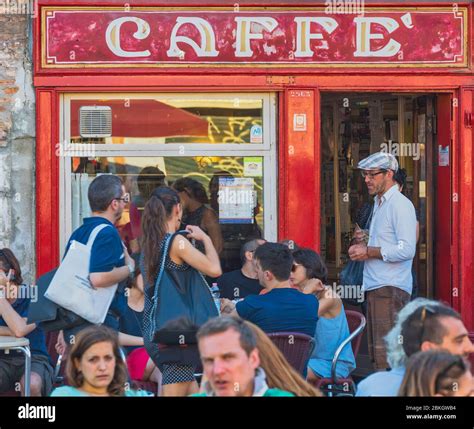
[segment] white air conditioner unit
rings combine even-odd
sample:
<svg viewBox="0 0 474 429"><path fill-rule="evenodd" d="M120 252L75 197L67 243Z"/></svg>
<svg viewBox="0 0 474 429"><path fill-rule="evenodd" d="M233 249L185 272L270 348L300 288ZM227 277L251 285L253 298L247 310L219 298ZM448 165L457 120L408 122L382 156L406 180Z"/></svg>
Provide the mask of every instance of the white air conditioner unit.
<svg viewBox="0 0 474 429"><path fill-rule="evenodd" d="M86 138L97 138L112 137L112 110L110 106L82 106L79 112L80 116L79 120L80 128L80 136Z"/></svg>

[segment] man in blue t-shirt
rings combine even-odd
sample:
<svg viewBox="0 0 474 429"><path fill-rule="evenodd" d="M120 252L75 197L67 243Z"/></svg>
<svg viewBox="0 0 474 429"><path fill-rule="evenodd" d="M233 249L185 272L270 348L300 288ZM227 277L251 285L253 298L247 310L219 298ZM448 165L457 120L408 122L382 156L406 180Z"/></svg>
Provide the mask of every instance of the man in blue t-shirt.
<svg viewBox="0 0 474 429"><path fill-rule="evenodd" d="M92 231L98 226L103 224L108 225L100 231L93 244L91 254L89 279L94 288L110 287L125 280L134 273L135 267L134 261L130 256L122 242L119 234L114 225L121 217L126 205L130 200L121 179L117 176L111 175L100 175L93 180L88 189L88 198L93 217L85 218L83 225L73 232L66 248L66 254L74 240L81 243L86 244ZM118 308L120 301L116 293L104 323L113 329L118 330L118 317L115 315L120 313ZM59 351L64 351L64 339L68 344L73 344L75 335L90 324L85 324L72 329L64 330L64 338L60 334L59 343Z"/></svg>
<svg viewBox="0 0 474 429"><path fill-rule="evenodd" d="M257 325L264 331L268 333L277 332L294 332L306 334L313 338L316 326L319 304L317 298L312 295L306 295L290 286L289 279L294 261L290 250L285 245L278 243L264 243L257 248L254 255L256 262L257 274L261 285L266 289L267 293L259 295L251 295L236 304L234 310L231 301L224 300L223 307L223 312L230 312Z"/></svg>

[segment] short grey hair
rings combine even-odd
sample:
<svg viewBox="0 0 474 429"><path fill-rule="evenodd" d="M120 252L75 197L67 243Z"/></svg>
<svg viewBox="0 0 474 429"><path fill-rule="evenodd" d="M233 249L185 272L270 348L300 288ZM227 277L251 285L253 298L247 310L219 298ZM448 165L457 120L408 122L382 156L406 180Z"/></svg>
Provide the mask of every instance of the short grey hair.
<svg viewBox="0 0 474 429"><path fill-rule="evenodd" d="M105 212L110 204L113 200L122 196L122 189L123 183L119 176L108 174L104 174L96 177L89 186L88 191L88 198L90 206L92 212Z"/></svg>
<svg viewBox="0 0 474 429"><path fill-rule="evenodd" d="M257 348L257 340L256 336L250 327L243 319L227 316L222 316L211 319L203 325L201 327L196 334L198 341L206 337L225 332L232 329L233 330L240 334L240 344L247 354L248 355Z"/></svg>
<svg viewBox="0 0 474 429"><path fill-rule="evenodd" d="M395 325L384 338L387 352L387 360L391 368L405 367L408 359L403 347L403 343L401 340L402 336L401 335L402 325L408 317L412 314L419 308L425 306L439 306L443 305L441 302L424 298L417 298L409 303L401 309L397 316Z"/></svg>

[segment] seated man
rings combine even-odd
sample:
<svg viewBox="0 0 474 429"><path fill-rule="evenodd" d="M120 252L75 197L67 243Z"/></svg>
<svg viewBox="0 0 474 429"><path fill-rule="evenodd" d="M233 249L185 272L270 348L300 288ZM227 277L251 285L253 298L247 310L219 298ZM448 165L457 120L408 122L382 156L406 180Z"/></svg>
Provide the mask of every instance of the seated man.
<svg viewBox="0 0 474 429"><path fill-rule="evenodd" d="M255 295L249 296L235 305L227 300L223 300L221 309L225 313L231 313L255 324L267 333L288 331L306 334L312 337L314 336L318 315L319 304L317 298L313 295L304 294L291 286L289 280L294 261L291 252L286 245L275 243L265 243L257 248L255 255L257 272L260 283L268 292L262 295Z"/></svg>
<svg viewBox="0 0 474 429"><path fill-rule="evenodd" d="M0 253L0 336L26 337L30 341L31 361L31 373L30 384L31 396L47 396L51 393L53 378L53 371L47 351L44 332L34 324L27 324L27 314L33 292L28 286L24 285L18 260L9 249L2 249ZM0 350L0 392L7 392L11 390L24 392L24 385L25 357L18 351L12 351L8 354Z"/></svg>
<svg viewBox="0 0 474 429"><path fill-rule="evenodd" d="M439 302L422 299L416 299L405 306L410 308L409 313L405 308L401 310L397 324L385 339L388 351L388 359L393 369L389 371L376 372L359 383L356 396L397 396L405 373L405 366L408 358L419 351L438 350L443 349L453 354L460 355L467 360L470 353L474 353L474 347L469 338L467 329L464 325L460 315L453 309ZM399 347L403 350L401 358ZM398 333L393 331L398 329Z"/></svg>
<svg viewBox="0 0 474 429"><path fill-rule="evenodd" d="M260 366L260 359L257 347L257 339L253 331L240 319L229 317L221 317L212 319L202 326L197 333L198 345L204 372L203 392L192 396L214 396L221 397L238 396L242 397L259 396L294 396L293 394L279 389L270 389L267 384L264 370Z"/></svg>
<svg viewBox="0 0 474 429"><path fill-rule="evenodd" d="M242 263L242 268L238 270L232 271L224 274L217 280L221 298L225 298L230 300L234 300L244 298L250 295L257 295L263 290L259 282L255 265L254 256L255 251L260 245L265 243L265 240L261 239L253 239L244 243L240 251L240 256Z"/></svg>

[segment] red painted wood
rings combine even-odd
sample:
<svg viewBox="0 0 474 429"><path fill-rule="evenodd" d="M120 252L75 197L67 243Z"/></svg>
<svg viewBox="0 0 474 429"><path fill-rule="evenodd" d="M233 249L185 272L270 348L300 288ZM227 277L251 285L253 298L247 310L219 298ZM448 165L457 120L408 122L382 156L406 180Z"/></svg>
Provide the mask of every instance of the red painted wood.
<svg viewBox="0 0 474 429"><path fill-rule="evenodd" d="M133 74L122 76L117 76L110 74L99 76L94 75L80 76L36 76L34 82L36 86L45 87L53 87L60 91L67 91L72 92L78 90L84 91L86 87L91 91L119 91L152 92L157 90L169 92L174 91L198 90L204 92L234 90L259 91L263 89L269 91L295 87L306 87L313 88L317 86L320 90L348 92L353 90L368 91L386 91L405 92L422 91L435 92L452 91L462 85L467 86L473 84L474 80L472 75L461 75L445 72L441 74L418 75L414 72L396 75L390 71L380 75L353 75L339 72L335 74L298 74L293 70L278 73L273 70L265 75L258 75L248 74L238 76L222 74L216 75L185 75L175 74L171 70L167 76L148 75L144 76ZM283 74L294 79L294 83L285 85L269 83L270 77Z"/></svg>
<svg viewBox="0 0 474 429"><path fill-rule="evenodd" d="M462 87L474 87L472 68L453 71L443 69L418 69L409 71L402 69L320 69L311 71L291 68L249 70L213 68L190 70L166 68L160 75L156 69L140 70L130 69L80 70L64 70L39 73L40 22L34 20L34 35L35 83L37 87L37 148L36 181L37 191L36 224L37 274L41 274L54 267L59 259L59 160L55 155L55 143L59 141L59 92L161 92L232 91L239 92L264 91L280 91L279 97L278 226L278 238L291 238L303 245L319 249L320 241L320 154L319 91L422 92L453 92ZM460 290L459 299L454 303L461 312L468 328L474 331L473 308L473 252L474 234L472 177L473 173L472 132L463 126L463 111L474 104L470 89L461 95L462 107L456 112L455 123L459 125L459 136L454 129L453 170L438 176L437 203L438 210L436 276L437 285L436 297L452 303L452 287ZM288 158L289 135L288 108L288 92L292 88L310 89L314 94L313 123L313 138L300 144L301 157ZM202 8L215 5L233 7L235 0L222 0L204 3L198 0L168 1L141 0L128 2L133 6L198 6ZM449 132L445 125L449 123L449 95L440 95L438 107L438 138L446 141ZM40 0L40 5L91 5L90 0ZM452 2L417 1L402 5L451 6ZM282 84L268 83L270 76L289 76L292 83ZM469 5L469 45L474 47L472 6ZM123 6L123 0L100 0L92 5ZM273 0L266 5L296 7L295 2ZM451 185L459 192L460 201L457 206L452 204ZM372 2L366 0L366 4L388 6L402 4L398 2ZM240 0L238 4L263 6L254 0ZM297 6L314 5L314 0L299 0ZM454 267L452 281L448 262L451 258ZM470 49L471 65L474 60L474 50ZM453 229L453 242L451 247L451 225ZM469 3L458 0L459 5Z"/></svg>
<svg viewBox="0 0 474 429"><path fill-rule="evenodd" d="M126 3L133 7L144 6L151 6L171 8L176 7L188 7L195 10L204 10L209 7L220 6L225 12L229 7L233 12L235 4L244 7L254 6L261 10L265 7L284 7L290 10L297 6L307 6L310 2L313 7L316 3L303 0L299 0L297 4L278 1L257 2L253 1L239 2L216 2L200 3L194 0L177 2L142 0ZM194 74L198 75L217 74L247 74L246 68L210 68L154 68L150 69L144 68L133 69L129 68L113 69L112 74L125 74L142 75L153 74ZM41 69L40 46L41 41L40 34L40 20L36 18L34 27L35 33L35 63L35 71L37 75L66 75L80 74L85 76L90 75L98 75L109 74L109 70L105 68L95 69ZM387 8L403 5L404 10L409 6L436 7L454 7L452 2L444 2L422 1L414 2L386 1L366 1L364 5L373 7L375 6ZM112 0L104 0L98 3L82 0L69 0L65 1L39 0L39 6L79 6L88 5L109 7L113 6L123 8L123 2ZM367 66L367 68L345 68L343 73L366 74L386 74L386 69L382 68L375 69ZM271 69L273 74L286 73L300 73L304 74L313 73L311 70L279 67ZM411 73L421 74L446 73L442 68L421 67L413 69ZM469 27L472 31L472 6L468 1L463 2L456 2L457 7L468 6ZM341 72L337 68L316 69L318 73L330 74ZM265 74L269 72L267 68L252 69L253 74ZM398 69L394 68L390 73L394 75L408 73L402 68ZM456 74L473 73L471 68L457 69ZM473 34L470 30L469 47L473 44ZM474 54L472 49L470 53L471 65ZM318 5L326 5L321 0Z"/></svg>
<svg viewBox="0 0 474 429"><path fill-rule="evenodd" d="M287 214L286 205L282 202L287 201L287 175L285 174L287 161L287 137L285 131L287 124L287 111L286 92L279 93L278 118L278 131L279 131L277 140L278 144L278 180L278 240L286 239L286 234Z"/></svg>
<svg viewBox="0 0 474 429"><path fill-rule="evenodd" d="M452 67L462 67L468 56L463 51L465 16L454 16L452 7L435 10L418 10L414 8L399 10L387 8L381 10L367 7L363 18L355 14L331 14L331 31L313 24L310 32L319 32L323 41L309 41L300 47L297 42L302 26L295 21L303 18L328 19L325 7L308 11L289 10L284 12L271 10L249 11L219 11L190 9L186 11L161 10L133 12L133 18L139 21L116 24L120 20L132 18L130 12L100 8L89 11L78 9L60 11L47 19L44 68L59 67L65 69L80 66L89 69L96 66L105 68L130 64L137 68L173 64L202 66L204 62L218 64L246 64L254 67L306 64L318 66L343 63L347 65L355 63L379 64L389 68L404 64L416 69L415 63ZM172 46L172 35L178 19L184 17L203 19L213 37L209 41L209 49L205 57L201 56L187 43L178 42L177 46ZM389 19L397 27L391 34L383 24L374 24L369 31L382 35L382 39L374 39L367 46L367 51L378 51L387 46L390 41L398 43L397 53L389 58L365 55L357 57L356 34L359 30L357 19ZM252 16L269 17L274 21L276 28L262 31L262 40L249 40L250 52L243 57L236 55L239 43L236 18L247 18ZM188 23L180 27L178 34L199 43L201 39L198 28ZM116 46L107 43L107 33L113 28L120 33ZM140 38L136 36L138 25L147 27L146 37ZM403 21L408 12L410 17L410 24ZM170 47L177 50L176 54L169 54ZM412 40L424 41L415 45ZM183 58L179 58L179 51L183 52Z"/></svg>
<svg viewBox="0 0 474 429"><path fill-rule="evenodd" d="M452 219L451 215L452 197L452 187L451 174L452 162L451 127L451 95L447 94L438 96L437 112L437 120L438 128L437 132L438 142L438 146L449 147L450 153L450 165L443 167L438 166L436 174L436 189L437 193L436 198L435 221L435 280L436 285L435 296L451 305L453 304L451 270L451 254L452 250L451 231ZM439 156L436 150L435 157Z"/></svg>
<svg viewBox="0 0 474 429"><path fill-rule="evenodd" d="M41 275L55 267L58 263L59 253L59 219L58 190L59 176L58 169L59 165L54 142L59 140L56 137L57 115L57 100L53 91L38 90L36 94L37 106L36 147L36 242L37 276Z"/></svg>
<svg viewBox="0 0 474 429"><path fill-rule="evenodd" d="M453 207L455 212L459 210L458 218L462 220L457 225L457 234L459 242L458 246L459 252L459 269L460 299L460 309L463 320L469 330L474 330L474 292L473 288L474 270L474 201L472 197L474 192L473 185L473 162L474 156L473 149L474 137L473 139L474 128L472 124L469 126L464 121L464 117L465 113L473 113L474 105L474 88L464 89L461 93L460 115L461 121L459 125L460 131L459 160L459 174L456 175L459 179L459 186L460 200L458 205Z"/></svg>
<svg viewBox="0 0 474 429"><path fill-rule="evenodd" d="M313 120L315 113L315 91L295 89L286 91L286 128L285 132L286 138L283 149L286 153L286 160L284 166L284 171L279 170L285 175L286 197L282 202L284 206L283 230L285 238L293 240L300 246L307 247L314 247L320 215L320 206L315 204L315 200L320 191L315 186L316 182L315 175L320 166L316 164L315 147L315 124ZM294 115L305 114L307 118L306 131L294 131Z"/></svg>
<svg viewBox="0 0 474 429"><path fill-rule="evenodd" d="M314 136L315 134L314 143L314 190L313 195L307 195L314 200L313 201L316 213L316 216L314 220L314 247L319 253L321 244L321 169L322 162L321 155L321 127L320 104L320 92L315 89L314 106Z"/></svg>
<svg viewBox="0 0 474 429"><path fill-rule="evenodd" d="M91 4L99 6L111 6L124 7L125 3L132 7L145 6L157 6L176 7L191 6L203 8L203 7L214 6L228 7L234 10L235 5L251 7L251 6L260 7L267 5L285 7L295 7L296 2L289 0L268 0L264 2L256 0L240 0L237 2L234 0L216 0L212 1L192 0L181 0L177 1L163 0L130 0L126 3L122 0L101 0L92 2L91 0L40 0L37 2L41 5L55 6L59 5L66 6L90 6ZM431 6L452 6L454 2L450 1L420 0L416 1L398 0L381 1L379 0L365 0L365 5L378 6L398 6L421 5L428 7ZM326 5L326 0L298 0L297 6L313 6L317 5L322 6ZM458 0L456 3L460 5L466 5L470 4L470 0Z"/></svg>

